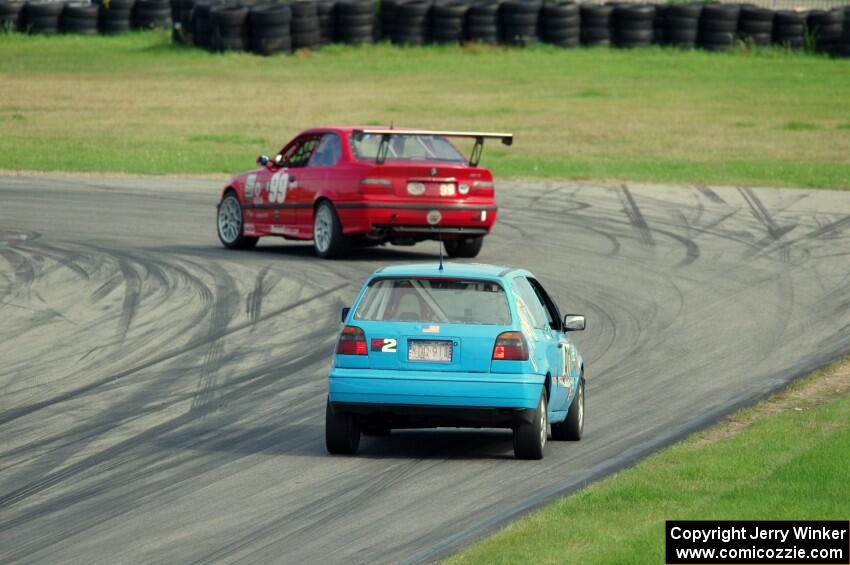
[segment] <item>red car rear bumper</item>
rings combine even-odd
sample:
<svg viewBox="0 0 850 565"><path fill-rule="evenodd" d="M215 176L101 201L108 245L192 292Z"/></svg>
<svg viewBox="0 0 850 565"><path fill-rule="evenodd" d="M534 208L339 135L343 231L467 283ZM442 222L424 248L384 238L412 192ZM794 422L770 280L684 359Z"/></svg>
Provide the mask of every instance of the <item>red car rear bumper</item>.
<svg viewBox="0 0 850 565"><path fill-rule="evenodd" d="M393 232L402 234L438 236L438 228L430 225L428 219L429 214L433 217L435 212L439 212L439 235L484 235L490 233L497 217L498 209L495 203L483 203L479 204L419 203L412 204L375 202L337 202L335 206L343 227L343 232L348 235L381 232Z"/></svg>

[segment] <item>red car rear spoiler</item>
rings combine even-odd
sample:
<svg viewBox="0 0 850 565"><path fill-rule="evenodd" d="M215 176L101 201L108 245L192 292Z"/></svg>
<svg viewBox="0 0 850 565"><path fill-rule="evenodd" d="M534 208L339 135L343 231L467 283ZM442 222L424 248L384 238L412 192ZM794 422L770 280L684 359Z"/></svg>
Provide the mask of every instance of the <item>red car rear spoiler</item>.
<svg viewBox="0 0 850 565"><path fill-rule="evenodd" d="M429 135L446 137L469 138L475 139L475 143L468 162L471 167L476 167L479 163L483 147L484 139L500 139L503 145L511 146L513 142L513 134L509 133L475 132L440 131L395 129L391 128L367 128L353 130L353 135L358 138L364 135L378 135L383 136L376 157L376 164L383 164L386 158L389 147L389 141L392 136L415 135Z"/></svg>

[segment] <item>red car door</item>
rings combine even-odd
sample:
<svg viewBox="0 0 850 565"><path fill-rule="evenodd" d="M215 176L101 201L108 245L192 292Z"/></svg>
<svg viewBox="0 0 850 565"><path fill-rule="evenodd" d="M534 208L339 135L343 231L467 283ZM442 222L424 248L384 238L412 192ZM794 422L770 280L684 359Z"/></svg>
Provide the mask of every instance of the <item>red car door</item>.
<svg viewBox="0 0 850 565"><path fill-rule="evenodd" d="M258 223L266 224L266 230L272 234L285 235L296 235L295 224L296 223L294 201L297 184L291 181L293 168L297 168L302 163L306 161L315 146L311 141L311 135L294 140L283 149L277 166L269 167L258 175L260 189L259 198L251 201L259 205L254 217ZM303 157L306 151L307 158Z"/></svg>
<svg viewBox="0 0 850 565"><path fill-rule="evenodd" d="M296 220L299 230L305 233L312 234L313 222L313 205L317 193L329 194L334 177L333 173L341 157L341 142L339 136L335 133L327 133L322 135L318 141L315 149L304 167L300 168L294 175L297 179L297 187L295 200L296 208Z"/></svg>

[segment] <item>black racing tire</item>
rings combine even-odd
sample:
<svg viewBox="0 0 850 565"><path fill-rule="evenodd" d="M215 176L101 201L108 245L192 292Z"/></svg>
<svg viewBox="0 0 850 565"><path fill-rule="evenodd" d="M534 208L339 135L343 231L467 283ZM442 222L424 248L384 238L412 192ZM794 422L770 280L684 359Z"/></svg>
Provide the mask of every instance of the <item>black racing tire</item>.
<svg viewBox="0 0 850 565"><path fill-rule="evenodd" d="M370 13L365 13L363 14L339 14L337 17L336 24L345 27L355 27L367 25L373 26L375 19L374 14Z"/></svg>
<svg viewBox="0 0 850 565"><path fill-rule="evenodd" d="M292 50L292 43L289 35L277 37L252 37L250 41L250 48L252 52L261 55L271 55L277 53L290 53Z"/></svg>
<svg viewBox="0 0 850 565"><path fill-rule="evenodd" d="M384 437L389 436L391 432L391 428L384 425L378 424L369 424L363 423L360 427L363 436L372 437Z"/></svg>
<svg viewBox="0 0 850 565"><path fill-rule="evenodd" d="M633 46L633 44L647 45L651 44L654 37L654 31L651 27L647 29L626 29L618 30L615 34L615 43L624 46Z"/></svg>
<svg viewBox="0 0 850 565"><path fill-rule="evenodd" d="M738 21L741 6L733 4L704 4L701 14L701 19L718 20L725 20L734 22Z"/></svg>
<svg viewBox="0 0 850 565"><path fill-rule="evenodd" d="M753 6L742 6L740 12L740 21L744 21L751 22L755 21L768 22L772 23L774 19L774 12L769 9Z"/></svg>
<svg viewBox="0 0 850 565"><path fill-rule="evenodd" d="M280 5L256 6L251 8L248 16L250 24L252 28L278 27L289 26L292 18L291 8L286 4Z"/></svg>
<svg viewBox="0 0 850 565"><path fill-rule="evenodd" d="M54 17L58 18L62 11L65 3L57 2L39 2L27 2L24 9L27 17L30 18L43 18Z"/></svg>
<svg viewBox="0 0 850 565"><path fill-rule="evenodd" d="M341 256L347 250L349 242L342 232L342 226L334 207L328 200L321 200L315 210L313 235L314 249L317 256L323 259L330 259Z"/></svg>
<svg viewBox="0 0 850 565"><path fill-rule="evenodd" d="M704 17L699 21L699 29L708 32L737 32L738 24L737 20L719 19L712 19Z"/></svg>
<svg viewBox="0 0 850 565"><path fill-rule="evenodd" d="M774 17L774 22L776 26L793 25L801 25L805 23L806 19L805 14L790 10L780 10L775 12Z"/></svg>
<svg viewBox="0 0 850 565"><path fill-rule="evenodd" d="M584 377L579 378L579 388L574 397L564 421L556 424L551 424L552 435L552 439L558 441L578 441L582 439L585 410L585 392Z"/></svg>
<svg viewBox="0 0 850 565"><path fill-rule="evenodd" d="M241 204L235 192L230 191L226 194L219 205L217 213L217 232L220 240L225 247L236 250L245 249L252 249L257 245L258 237L249 237L244 235L244 216ZM222 217L227 214L227 218Z"/></svg>
<svg viewBox="0 0 850 565"><path fill-rule="evenodd" d="M582 27L580 31L582 42L603 41L607 41L611 39L612 34L610 28L592 27Z"/></svg>
<svg viewBox="0 0 850 565"><path fill-rule="evenodd" d="M498 25L498 18L496 14L473 14L471 11L466 20L467 25L469 28L480 27L489 27Z"/></svg>
<svg viewBox="0 0 850 565"><path fill-rule="evenodd" d="M551 29L544 31L541 35L544 40L548 42L555 43L563 41L572 41L574 38L577 42L580 36L578 27L573 28Z"/></svg>
<svg viewBox="0 0 850 565"><path fill-rule="evenodd" d="M683 45L693 46L697 38L697 29L691 30L677 30L673 31L669 30L665 32L665 43L673 45Z"/></svg>
<svg viewBox="0 0 850 565"><path fill-rule="evenodd" d="M700 31L698 38L699 43L704 46L721 46L726 45L731 46L735 38L735 34L731 32L712 32Z"/></svg>
<svg viewBox="0 0 850 565"><path fill-rule="evenodd" d="M516 459L538 460L543 458L548 432L548 420L546 390L543 390L537 408L531 413L531 422L523 422L516 426L513 433L513 443L514 451Z"/></svg>
<svg viewBox="0 0 850 565"><path fill-rule="evenodd" d="M554 20L561 19L579 19L579 5L571 0L556 0L558 1L544 3L542 8L541 15L542 19L550 19Z"/></svg>
<svg viewBox="0 0 850 565"><path fill-rule="evenodd" d="M773 29L773 21L751 20L740 20L738 31L745 34L757 34L764 33L771 34Z"/></svg>
<svg viewBox="0 0 850 565"><path fill-rule="evenodd" d="M663 26L666 32L681 30L697 29L699 20L695 18L687 18L671 16L667 16L664 21L664 25Z"/></svg>
<svg viewBox="0 0 850 565"><path fill-rule="evenodd" d="M443 3L438 3L433 5L430 13L433 18L445 18L462 20L469 9L469 5L465 3L453 0L449 0Z"/></svg>
<svg viewBox="0 0 850 565"><path fill-rule="evenodd" d="M472 237L461 237L453 239L448 239L443 241L446 252L450 257L463 258L475 258L479 253L483 244L484 236L476 236Z"/></svg>
<svg viewBox="0 0 850 565"><path fill-rule="evenodd" d="M369 14L374 15L374 6L372 2L367 0L342 0L344 1L337 2L335 6L335 10L338 15L349 14Z"/></svg>
<svg viewBox="0 0 850 565"><path fill-rule="evenodd" d="M703 5L698 3L684 3L682 4L668 4L666 7L665 17L668 18L673 17L687 19L698 19L702 10Z"/></svg>
<svg viewBox="0 0 850 565"><path fill-rule="evenodd" d="M351 455L356 453L359 447L361 434L358 420L354 415L333 410L328 400L326 407L325 440L327 451L332 454L343 455Z"/></svg>

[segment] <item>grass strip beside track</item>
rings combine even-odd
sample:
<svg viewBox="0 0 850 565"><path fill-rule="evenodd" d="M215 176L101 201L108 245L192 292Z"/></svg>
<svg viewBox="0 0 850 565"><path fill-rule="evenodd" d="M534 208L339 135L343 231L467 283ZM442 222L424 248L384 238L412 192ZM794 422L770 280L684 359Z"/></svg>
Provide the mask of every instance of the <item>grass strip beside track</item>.
<svg viewBox="0 0 850 565"><path fill-rule="evenodd" d="M499 175L836 188L850 188L850 61L772 50L723 54L655 48L629 50L595 49L448 47L398 48L385 45L359 47L333 46L317 52L264 58L248 54L217 54L171 45L165 32L144 32L112 37L33 37L17 34L0 34L0 169L148 173L234 173L251 167L258 153L272 153L299 130L321 124L387 124L440 129L511 130L518 136L511 149L492 144L484 150L484 163Z"/></svg>
<svg viewBox="0 0 850 565"><path fill-rule="evenodd" d="M750 408L733 414L724 422L648 458L636 465L526 516L487 539L448 560L450 564L489 563L664 563L664 521L672 519L711 520L715 519L846 520L850 509L850 490L846 487L850 462L850 358L846 358Z"/></svg>

